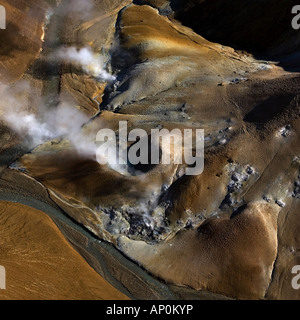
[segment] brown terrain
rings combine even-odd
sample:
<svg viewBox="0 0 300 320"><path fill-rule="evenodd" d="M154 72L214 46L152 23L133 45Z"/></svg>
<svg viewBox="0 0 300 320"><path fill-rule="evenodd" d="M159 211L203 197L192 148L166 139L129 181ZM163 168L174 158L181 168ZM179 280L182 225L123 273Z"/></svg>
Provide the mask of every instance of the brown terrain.
<svg viewBox="0 0 300 320"><path fill-rule="evenodd" d="M0 202L1 236L1 264L5 266L7 276L6 281L6 290L0 290L0 299L19 300L58 300L62 299L75 300L123 300L127 298L99 276L74 249L65 239L51 219L42 212L22 205L5 202Z"/></svg>
<svg viewBox="0 0 300 320"><path fill-rule="evenodd" d="M1 42L5 44L0 51L1 84L0 121L0 194L12 193L44 202L60 210L74 223L89 231L91 236L111 245L112 250L105 253L113 278L135 298L169 298L171 293L177 298L218 299L300 299L300 293L291 286L293 266L299 264L300 240L298 234L300 201L300 121L299 33L291 28L292 1L234 1L230 7L222 0L177 1L157 0L133 1L118 0L110 1L42 1L3 1L8 13L8 29L0 31ZM55 272L42 279L45 272L44 258L52 261L51 268L63 270L66 291L56 291L52 294L62 298L124 298L91 269L66 241L51 221L43 213L41 219L45 236L34 244L40 233L35 209L22 208L8 220L12 205L7 204L0 217L5 236L0 247L0 265L19 270L29 268L30 259L38 259L33 271L42 276L34 282L35 290L1 292L4 298L51 298L51 288L57 288ZM117 167L100 165L89 148L94 145L97 132L103 128L111 128L119 135L119 121L127 121L129 130L142 127L151 136L151 129L205 129L205 167L202 175L190 176L184 174L185 165L128 165ZM116 78L101 79L91 75L85 66L52 58L61 47L89 48L103 57L103 69ZM80 237L69 239L66 225L54 219L61 231L97 272L97 264L91 256L91 247L82 249ZM55 133L39 137L37 133L53 124L52 115L60 124ZM73 111L64 119L55 113L65 103ZM83 282L72 283L72 268L85 275ZM6 116L13 112L14 119L27 115L18 127ZM141 267L148 273L140 273L132 282L132 269ZM16 286L24 284L17 274L9 280ZM64 255L69 255L74 262L64 266ZM12 258L5 258L10 247L16 247ZM120 252L127 257L118 261L114 258ZM22 130L22 126L29 118L29 128ZM48 295L39 295L46 285ZM167 285L164 290L157 284L161 281ZM80 120L77 132L74 128L79 116ZM14 34L7 42L9 30ZM16 267L6 261L17 261ZM45 284L53 278L50 288ZM23 260L23 250L29 258ZM108 273L99 272L105 279ZM13 235L21 233L19 240Z"/></svg>

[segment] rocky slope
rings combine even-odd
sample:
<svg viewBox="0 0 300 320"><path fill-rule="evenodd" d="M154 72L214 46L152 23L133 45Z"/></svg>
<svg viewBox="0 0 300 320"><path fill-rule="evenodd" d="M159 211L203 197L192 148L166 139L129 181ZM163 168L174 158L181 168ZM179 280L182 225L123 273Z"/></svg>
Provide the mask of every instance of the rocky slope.
<svg viewBox="0 0 300 320"><path fill-rule="evenodd" d="M1 219L1 264L5 265L6 273L6 290L1 290L0 295L0 299L19 300L93 300L107 300L114 299L123 300L127 298L99 276L69 244L52 221L42 212L21 205L0 201ZM75 282L74 279L81 279Z"/></svg>

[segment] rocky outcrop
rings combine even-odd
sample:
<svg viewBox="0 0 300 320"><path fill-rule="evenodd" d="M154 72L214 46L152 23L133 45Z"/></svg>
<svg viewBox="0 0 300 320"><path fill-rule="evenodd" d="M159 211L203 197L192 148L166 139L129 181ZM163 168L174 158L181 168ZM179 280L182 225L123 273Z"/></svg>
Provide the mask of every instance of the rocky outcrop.
<svg viewBox="0 0 300 320"><path fill-rule="evenodd" d="M122 250L132 258L140 263L156 276L169 282L194 288L198 290L206 290L223 294L242 299L258 299L264 297L270 283L273 267L277 253L277 215L279 211L277 206L263 203L251 203L244 210L228 219L208 219L195 230L185 230L178 233L173 239L157 245L148 245L144 243L131 241L122 237L119 244ZM176 262L179 258L180 263ZM163 259L164 263L160 263Z"/></svg>
<svg viewBox="0 0 300 320"><path fill-rule="evenodd" d="M2 3L6 10L6 30L0 30L0 40L2 44L0 52L0 72L2 81L14 81L20 79L34 61L38 56L41 50L44 36L44 23L48 5L43 1L29 1L25 2L9 1L3 1Z"/></svg>

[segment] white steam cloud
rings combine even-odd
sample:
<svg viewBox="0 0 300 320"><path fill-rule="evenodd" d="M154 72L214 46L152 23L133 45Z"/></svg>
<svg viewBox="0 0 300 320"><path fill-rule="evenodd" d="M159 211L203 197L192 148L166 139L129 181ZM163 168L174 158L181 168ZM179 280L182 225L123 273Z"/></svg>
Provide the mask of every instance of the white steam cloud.
<svg viewBox="0 0 300 320"><path fill-rule="evenodd" d="M64 136L82 153L95 155L95 144L91 142L93 140L82 136L81 129L82 125L88 122L89 118L69 103L65 102L54 108L48 109L42 104L42 98L36 99L39 93L33 91L37 89L32 88L28 82L24 81L19 81L13 86L8 86L0 83L0 118L4 120L8 126L20 135L29 139L34 146L35 146L58 137ZM59 48L55 53L48 57L51 60L57 61L57 60L78 65L88 74L100 81L114 81L116 78L105 70L106 66L104 57L100 54L94 53L90 47L78 49L74 47ZM32 101L35 101L35 106L32 106Z"/></svg>
<svg viewBox="0 0 300 320"><path fill-rule="evenodd" d="M51 57L68 63L72 63L82 67L82 68L86 73L91 75L97 79L103 81L113 81L117 78L106 71L106 64L102 55L97 53L94 53L90 47L86 47L84 48L78 49L74 47L67 48L61 48Z"/></svg>
<svg viewBox="0 0 300 320"><path fill-rule="evenodd" d="M96 159L98 148L94 134L89 134L82 130L82 126L87 123L90 119L86 114L77 109L74 105L69 102L62 102L57 106L52 108L48 108L42 104L40 100L36 102L36 106L32 106L32 97L38 95L34 88L26 81L22 81L17 83L13 88L0 83L0 121L2 120L28 144L31 149L46 142L62 137L69 141L73 146L79 155L92 159ZM110 165L110 168L122 174L127 175L127 169L115 163L115 165Z"/></svg>
<svg viewBox="0 0 300 320"><path fill-rule="evenodd" d="M14 131L29 142L32 147L54 139L58 137L64 137L72 143L79 153L89 156L95 155L96 147L91 138L83 135L81 128L89 119L86 115L67 102L61 103L56 107L48 109L38 102L34 112L30 104L32 95L35 94L30 87L29 82L20 82L17 87L11 88L4 84L0 84L0 119L4 120L7 125Z"/></svg>
<svg viewBox="0 0 300 320"><path fill-rule="evenodd" d="M96 158L97 147L94 136L87 135L81 127L91 119L87 115L79 110L70 102L65 101L54 107L46 107L42 100L41 94L39 89L32 87L29 82L23 81L19 81L13 85L8 86L0 83L0 120L4 120L5 123L22 138L29 143L31 148L52 140L59 137L63 137L70 141L80 155ZM105 58L100 54L94 53L90 47L78 49L73 47L59 49L47 58L50 60L76 64L83 69L83 71L100 81L108 82L115 80L115 77L106 71L106 65ZM123 169L113 168L117 171L124 173Z"/></svg>
<svg viewBox="0 0 300 320"><path fill-rule="evenodd" d="M77 14L79 18L84 19L88 18L93 11L95 4L96 3L92 0L70 0L66 1L59 1L61 2L59 6L57 7L56 12L58 15L65 16L71 14Z"/></svg>

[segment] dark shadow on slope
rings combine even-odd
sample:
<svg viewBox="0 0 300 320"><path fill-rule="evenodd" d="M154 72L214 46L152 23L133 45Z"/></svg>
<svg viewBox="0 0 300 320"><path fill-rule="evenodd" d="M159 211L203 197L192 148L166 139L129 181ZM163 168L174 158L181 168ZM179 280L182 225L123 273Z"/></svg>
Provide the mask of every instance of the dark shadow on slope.
<svg viewBox="0 0 300 320"><path fill-rule="evenodd" d="M237 50L247 51L255 55L257 59L273 60L278 61L280 65L288 71L297 72L300 70L299 62L300 50L300 31L293 29L291 23L294 16L292 9L295 5L299 5L299 1L293 0L283 0L279 1L269 0L233 0L229 2L228 0L133 0L136 5L149 5L159 10L161 15L166 15L179 21L184 25L191 28L197 33L210 41L231 47Z"/></svg>
<svg viewBox="0 0 300 320"><path fill-rule="evenodd" d="M285 95L283 96L279 96L271 97L265 101L264 101L259 104L249 113L245 116L244 121L259 124L264 124L271 120L281 113L285 111L286 108L290 103L294 96L290 95Z"/></svg>
<svg viewBox="0 0 300 320"><path fill-rule="evenodd" d="M9 22L6 29L4 30L0 30L0 44L1 42L0 51L1 61L5 60L5 56L11 58L15 56L17 52L23 52L28 51L28 46L29 40L28 38L23 37L22 41L20 41L21 33L20 27L11 22ZM30 50L34 47L35 43L31 43L31 47L29 49Z"/></svg>
<svg viewBox="0 0 300 320"><path fill-rule="evenodd" d="M296 41L299 39L299 31L293 29L291 23L293 16L291 12L294 5L297 4L295 0L283 0L279 1L267 0L254 1L252 0L233 0L229 2L226 0L188 0L184 1L172 0L171 6L175 12L175 18L194 30L199 34L211 41L230 46L236 49L245 50L255 53L271 53L286 54L299 50L300 43Z"/></svg>
<svg viewBox="0 0 300 320"><path fill-rule="evenodd" d="M138 141L134 143L128 148L128 152L127 154L129 155L130 150L132 147L134 148L136 144L141 143L145 146L146 144L147 146L147 155L146 153L147 159L147 163L142 163L140 162L136 164L131 163L129 158L127 159L128 163L128 171L131 175L136 176L145 174L155 169L158 165L159 164L152 164L152 150L151 135L149 135L146 139L142 140L142 142L139 138ZM160 147L159 149L159 162L161 162L162 155L162 151ZM141 157L141 152L143 152L139 149L135 154L137 157Z"/></svg>

